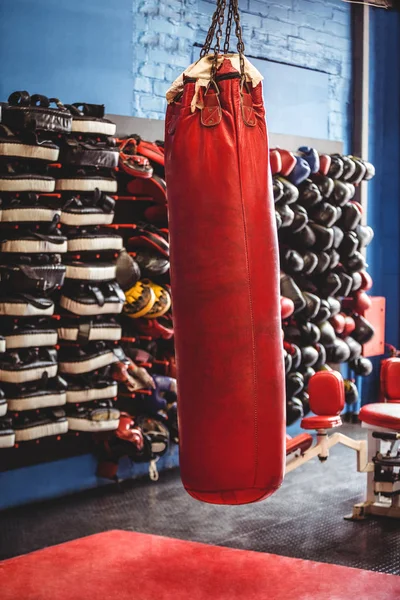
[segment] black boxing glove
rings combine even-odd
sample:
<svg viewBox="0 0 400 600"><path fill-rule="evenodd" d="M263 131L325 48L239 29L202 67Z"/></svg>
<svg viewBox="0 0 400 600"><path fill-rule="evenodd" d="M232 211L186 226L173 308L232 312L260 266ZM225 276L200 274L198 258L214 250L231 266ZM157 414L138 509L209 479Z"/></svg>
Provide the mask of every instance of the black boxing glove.
<svg viewBox="0 0 400 600"><path fill-rule="evenodd" d="M344 382L345 397L345 401L347 405L351 405L358 401L359 396L357 387L356 386L354 382L348 379L345 379Z"/></svg>
<svg viewBox="0 0 400 600"><path fill-rule="evenodd" d="M348 363L350 368L356 375L365 377L370 375L373 370L373 366L371 361L367 358L364 357L360 357Z"/></svg>
<svg viewBox="0 0 400 600"><path fill-rule="evenodd" d="M316 362L317 362L318 358L318 351L312 346L306 346L301 348L302 359L302 363L303 368L309 367L313 367Z"/></svg>
<svg viewBox="0 0 400 600"><path fill-rule="evenodd" d="M327 300L323 299L321 299L320 306L320 308L317 314L312 320L315 324L320 325L329 319L331 315L330 314L330 309Z"/></svg>
<svg viewBox="0 0 400 600"><path fill-rule="evenodd" d="M303 406L300 400L295 397L291 397L293 398L287 399L286 406L286 423L288 427L303 417Z"/></svg>
<svg viewBox="0 0 400 600"><path fill-rule="evenodd" d="M300 184L299 189L300 194L299 195L298 203L305 207L308 210L322 200L322 196L320 191L315 183L313 183L310 179L306 179L303 183Z"/></svg>
<svg viewBox="0 0 400 600"><path fill-rule="evenodd" d="M344 231L348 231L356 229L359 224L361 220L362 215L359 207L357 203L352 203L350 202L342 208L342 215L338 223L338 224Z"/></svg>
<svg viewBox="0 0 400 600"><path fill-rule="evenodd" d="M314 272L314 271L318 264L318 258L316 254L310 251L303 253L303 259L304 265L303 272L304 274L309 275Z"/></svg>
<svg viewBox="0 0 400 600"><path fill-rule="evenodd" d="M281 272L280 279L280 283L281 295L293 301L295 308L295 313L305 308L306 302L299 288L291 277Z"/></svg>
<svg viewBox="0 0 400 600"><path fill-rule="evenodd" d="M304 268L304 262L302 256L295 250L288 248L281 248L280 255L281 268L286 274L292 275L303 270Z"/></svg>
<svg viewBox="0 0 400 600"><path fill-rule="evenodd" d="M363 316L359 315L355 315L354 317L355 324L355 328L351 335L359 344L363 345L370 341L373 337L375 332L372 326Z"/></svg>
<svg viewBox="0 0 400 600"><path fill-rule="evenodd" d="M327 321L319 325L320 333L321 333L320 338L320 344L327 348L333 345L336 339L336 335L334 330L331 324Z"/></svg>
<svg viewBox="0 0 400 600"><path fill-rule="evenodd" d="M310 217L315 224L321 225L325 227L331 227L336 221L338 217L337 207L329 203L324 201L319 203L315 207L310 208L309 213Z"/></svg>
<svg viewBox="0 0 400 600"><path fill-rule="evenodd" d="M336 338L333 344L326 348L327 360L330 363L342 363L348 361L350 354L350 350L347 344L340 338Z"/></svg>
<svg viewBox="0 0 400 600"><path fill-rule="evenodd" d="M286 396L290 398L291 397L295 396L299 393L304 389L304 379L302 374L298 372L290 372L286 377Z"/></svg>

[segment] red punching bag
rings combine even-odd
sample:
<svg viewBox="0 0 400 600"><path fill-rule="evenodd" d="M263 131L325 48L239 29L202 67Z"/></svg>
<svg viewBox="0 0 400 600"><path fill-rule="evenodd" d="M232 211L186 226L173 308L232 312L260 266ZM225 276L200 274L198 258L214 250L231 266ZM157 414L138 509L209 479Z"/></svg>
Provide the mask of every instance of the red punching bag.
<svg viewBox="0 0 400 600"><path fill-rule="evenodd" d="M201 59L176 80L166 96L169 102L166 119L165 158L169 218L171 274L179 394L180 462L183 483L188 493L198 500L219 504L244 504L264 499L279 487L283 479L285 450L284 375L281 329L277 239L267 137L260 74L243 56L237 0L231 0L228 20L235 19L239 54L228 54L229 40L225 40L224 55L219 55L219 43L226 1L218 0L218 5ZM218 23L217 44L213 55L207 54Z"/></svg>

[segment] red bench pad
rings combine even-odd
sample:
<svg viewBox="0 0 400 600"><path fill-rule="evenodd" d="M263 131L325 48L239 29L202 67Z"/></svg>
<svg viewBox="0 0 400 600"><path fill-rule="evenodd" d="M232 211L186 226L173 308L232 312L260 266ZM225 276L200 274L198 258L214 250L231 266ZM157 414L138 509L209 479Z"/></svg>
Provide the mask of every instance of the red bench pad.
<svg viewBox="0 0 400 600"><path fill-rule="evenodd" d="M341 426L342 424L341 418L338 414L333 416L315 416L303 418L301 422L301 427L304 429L311 429L315 430L324 429L329 429Z"/></svg>
<svg viewBox="0 0 400 600"><path fill-rule="evenodd" d="M300 434L293 438L289 439L287 437L286 446L286 456L300 449L303 453L310 448L313 442L313 437L309 434L303 433L305 434Z"/></svg>
<svg viewBox="0 0 400 600"><path fill-rule="evenodd" d="M360 410L359 419L363 422L370 425L396 431L400 431L400 404L392 403L375 403L363 406Z"/></svg>

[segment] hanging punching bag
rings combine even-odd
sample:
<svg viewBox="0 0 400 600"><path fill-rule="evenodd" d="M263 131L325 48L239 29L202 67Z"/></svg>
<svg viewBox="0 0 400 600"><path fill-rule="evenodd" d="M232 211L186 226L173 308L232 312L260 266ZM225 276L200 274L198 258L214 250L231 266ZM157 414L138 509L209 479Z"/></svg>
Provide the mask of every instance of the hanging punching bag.
<svg viewBox="0 0 400 600"><path fill-rule="evenodd" d="M171 277L178 376L178 404L181 476L187 492L198 500L218 504L242 504L261 500L274 492L282 482L285 456L284 375L280 312L278 253L267 136L261 86L262 75L244 58L237 0L230 1L224 55L219 53L226 0L219 1L201 58L176 80L167 94L168 104L166 120L165 154L170 236ZM238 38L238 54L229 54L229 34L233 16ZM217 27L217 43L213 54L208 54Z"/></svg>

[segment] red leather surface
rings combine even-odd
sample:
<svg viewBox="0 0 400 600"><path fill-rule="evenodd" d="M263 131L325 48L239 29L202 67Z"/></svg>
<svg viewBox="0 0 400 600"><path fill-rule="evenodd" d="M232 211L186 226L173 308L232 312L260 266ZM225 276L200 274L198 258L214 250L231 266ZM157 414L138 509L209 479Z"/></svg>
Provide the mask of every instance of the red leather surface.
<svg viewBox="0 0 400 600"><path fill-rule="evenodd" d="M381 369L381 381L383 394L386 399L390 401L395 400L400 398L400 358L393 357L383 361Z"/></svg>
<svg viewBox="0 0 400 600"><path fill-rule="evenodd" d="M310 406L311 410L317 415L326 415L330 416L340 414L344 407L345 397L343 379L340 373L336 371L320 371L311 377L308 390Z"/></svg>
<svg viewBox="0 0 400 600"><path fill-rule="evenodd" d="M280 153L276 150L270 150L270 163L271 171L273 175L278 173L281 171L282 167L282 162Z"/></svg>
<svg viewBox="0 0 400 600"><path fill-rule="evenodd" d="M311 434L302 433L287 441L286 446L286 454L287 456L296 450L300 449L303 453L311 447L313 442L313 438Z"/></svg>
<svg viewBox="0 0 400 600"><path fill-rule="evenodd" d="M301 427L304 429L314 430L323 429L328 429L338 427L342 425L342 421L339 415L334 416L316 416L303 418L301 422Z"/></svg>
<svg viewBox="0 0 400 600"><path fill-rule="evenodd" d="M375 403L373 404L369 404L362 407L359 414L359 419L366 424L396 431L400 431L400 404L392 403Z"/></svg>
<svg viewBox="0 0 400 600"><path fill-rule="evenodd" d="M281 169L281 173L283 176L287 176L291 173L294 168L296 164L296 159L293 153L283 149L277 148L276 151L280 153L282 166Z"/></svg>
<svg viewBox="0 0 400 600"><path fill-rule="evenodd" d="M48 548L3 562L0 570L1 594L2 600L190 600L396 600L400 597L400 580L398 576L258 552L227 548L125 531L110 531Z"/></svg>
<svg viewBox="0 0 400 600"><path fill-rule="evenodd" d="M280 485L283 477L285 452L284 407L284 376L281 328L277 239L272 188L268 163L269 157L261 85L251 90L256 126L246 126L240 104L240 79L227 79L219 82L222 120L213 127L201 125L199 108L193 113L190 106L195 84L186 83L182 101L168 106L165 149L169 212L171 275L179 391L180 463L183 483L188 492L197 499L220 504L240 504L260 500L274 492ZM233 71L230 61L225 60L217 75Z"/></svg>
<svg viewBox="0 0 400 600"><path fill-rule="evenodd" d="M320 155L320 168L319 172L323 175L327 176L331 163L331 158L329 155L323 154L325 155Z"/></svg>

